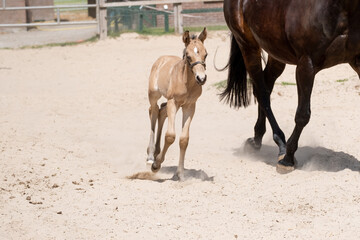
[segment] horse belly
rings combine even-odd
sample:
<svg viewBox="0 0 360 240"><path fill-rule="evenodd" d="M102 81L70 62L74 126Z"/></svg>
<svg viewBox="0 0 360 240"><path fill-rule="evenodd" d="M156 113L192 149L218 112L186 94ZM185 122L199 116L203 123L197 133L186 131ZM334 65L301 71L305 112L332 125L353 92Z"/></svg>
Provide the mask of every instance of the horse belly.
<svg viewBox="0 0 360 240"><path fill-rule="evenodd" d="M286 64L297 64L297 58L291 47L290 48L286 41L277 41L275 45L273 42L264 40L261 36L257 35L254 34L254 37L257 41L262 49L265 50L268 55L276 59L277 60Z"/></svg>

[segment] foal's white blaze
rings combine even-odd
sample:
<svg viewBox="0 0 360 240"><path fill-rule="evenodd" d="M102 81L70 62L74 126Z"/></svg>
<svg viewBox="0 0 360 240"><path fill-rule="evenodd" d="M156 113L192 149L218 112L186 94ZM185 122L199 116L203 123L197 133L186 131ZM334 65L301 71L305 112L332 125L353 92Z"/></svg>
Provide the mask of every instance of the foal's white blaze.
<svg viewBox="0 0 360 240"><path fill-rule="evenodd" d="M195 54L198 54L198 50L196 46L194 49Z"/></svg>

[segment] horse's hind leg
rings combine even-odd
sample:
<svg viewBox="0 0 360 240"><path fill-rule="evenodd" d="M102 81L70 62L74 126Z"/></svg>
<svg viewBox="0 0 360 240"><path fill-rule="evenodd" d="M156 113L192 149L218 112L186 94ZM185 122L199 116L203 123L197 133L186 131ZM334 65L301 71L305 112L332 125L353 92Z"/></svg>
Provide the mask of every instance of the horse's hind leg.
<svg viewBox="0 0 360 240"><path fill-rule="evenodd" d="M292 134L288 140L287 144L286 153L283 159L280 159L277 165L277 171L280 173L286 173L295 169L295 160L294 155L298 147L298 141L300 137L302 130L306 126L310 119L311 111L310 105L310 101L314 80L315 75L315 71L313 67L312 61L309 57L305 56L299 59L300 60L297 66L296 71L296 78L298 94L298 105L295 117L295 122L296 124Z"/></svg>
<svg viewBox="0 0 360 240"><path fill-rule="evenodd" d="M267 86L265 82L265 76L263 71L262 71L260 50L255 47L253 49L251 46L248 48L243 48L242 50L245 64L248 72L253 82L254 94L257 99L259 105L261 109L268 119L270 124L273 131L273 138L279 148L279 156L283 155L286 150L286 145L285 136L278 124L272 111L270 104L270 91L267 90Z"/></svg>
<svg viewBox="0 0 360 240"><path fill-rule="evenodd" d="M147 149L148 156L147 157L147 162L148 164L152 164L155 160L155 155L154 157L155 151L155 141L154 143L155 132L156 122L158 118L159 114L159 108L157 104L157 100L162 96L158 93L154 92L149 92L149 100L151 107L150 105L149 111L149 115L151 124L151 128L149 145Z"/></svg>
<svg viewBox="0 0 360 240"><path fill-rule="evenodd" d="M154 154L155 158L156 158L158 154L159 154L161 150L160 146L161 140L162 129L167 116L167 103L162 103L160 108L158 120L157 134L155 148L155 152Z"/></svg>
<svg viewBox="0 0 360 240"><path fill-rule="evenodd" d="M267 92L270 96L273 89L276 79L281 75L284 70L285 66L285 64L280 62L269 56L268 59L266 66L264 70L264 77L266 89ZM258 118L254 128L254 137L247 140L247 143L251 145L254 149L260 149L262 144L262 139L266 131L266 114L262 109L260 105L258 107Z"/></svg>

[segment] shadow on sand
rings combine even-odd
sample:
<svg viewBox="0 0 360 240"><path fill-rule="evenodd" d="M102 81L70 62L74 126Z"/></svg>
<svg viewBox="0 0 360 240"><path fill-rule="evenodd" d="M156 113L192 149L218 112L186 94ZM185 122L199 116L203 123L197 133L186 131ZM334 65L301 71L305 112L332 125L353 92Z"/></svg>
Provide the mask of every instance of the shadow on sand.
<svg viewBox="0 0 360 240"><path fill-rule="evenodd" d="M347 169L354 171L360 172L360 161L353 156L343 152L336 152L332 150L322 147L300 147L297 151L295 155L296 159L298 163L296 168L300 170L309 171L317 171L336 172L341 171ZM250 150L244 147L236 149L235 148L234 155L239 156L247 156L275 167L277 163L277 158L278 148L275 146L263 145L260 151Z"/></svg>
<svg viewBox="0 0 360 240"><path fill-rule="evenodd" d="M160 178L159 174L155 174L151 172L139 172L127 177L129 179L151 180L153 181L160 182L164 182L169 180L174 181L178 181L178 179L175 175L177 168L176 166L165 166L160 169L159 173L162 174L170 174L173 176L170 178ZM184 181L188 180L195 179L203 181L212 181L214 180L214 176L210 177L202 170L189 169L185 169L184 172Z"/></svg>

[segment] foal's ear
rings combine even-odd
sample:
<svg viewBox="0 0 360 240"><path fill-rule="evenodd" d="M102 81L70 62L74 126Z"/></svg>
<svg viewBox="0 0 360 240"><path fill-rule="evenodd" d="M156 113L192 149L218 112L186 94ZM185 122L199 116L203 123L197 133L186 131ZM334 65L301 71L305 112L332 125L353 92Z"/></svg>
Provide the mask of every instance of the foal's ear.
<svg viewBox="0 0 360 240"><path fill-rule="evenodd" d="M185 31L183 34L183 42L185 43L185 47L186 45L187 47L190 42L190 38L189 31Z"/></svg>
<svg viewBox="0 0 360 240"><path fill-rule="evenodd" d="M207 33L206 26L200 34L198 38L200 40L203 42L204 42L207 36Z"/></svg>

